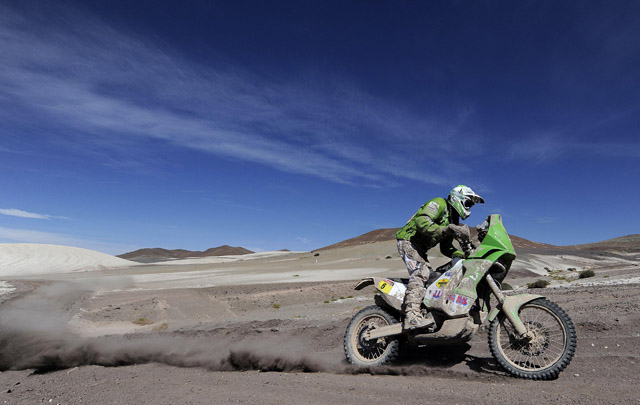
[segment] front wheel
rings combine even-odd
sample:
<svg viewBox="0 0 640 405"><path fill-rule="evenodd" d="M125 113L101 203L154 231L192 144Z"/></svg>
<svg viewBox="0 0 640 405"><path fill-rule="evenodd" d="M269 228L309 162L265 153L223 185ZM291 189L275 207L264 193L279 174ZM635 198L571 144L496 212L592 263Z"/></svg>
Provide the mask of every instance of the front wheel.
<svg viewBox="0 0 640 405"><path fill-rule="evenodd" d="M561 371L565 369L573 357L577 343L577 338L575 328L569 316L556 304L541 297L520 307L519 316L530 335L528 339L521 339L511 324L503 314L492 321L489 331L489 344L492 354L499 364L510 373L518 377L536 380L547 380L556 378Z"/></svg>
<svg viewBox="0 0 640 405"><path fill-rule="evenodd" d="M397 359L399 351L399 341L397 337L385 337L368 340L364 337L365 333L371 329L387 326L399 322L391 314L382 308L374 305L365 308L360 311L353 317L348 326L344 338L344 348L346 357L349 362L355 365L362 366L378 366L392 362Z"/></svg>

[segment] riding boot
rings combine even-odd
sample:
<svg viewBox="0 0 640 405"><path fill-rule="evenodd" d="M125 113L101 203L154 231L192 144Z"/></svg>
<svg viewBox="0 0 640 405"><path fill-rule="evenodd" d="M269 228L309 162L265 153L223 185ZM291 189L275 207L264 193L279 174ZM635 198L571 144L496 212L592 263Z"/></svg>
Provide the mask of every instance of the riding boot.
<svg viewBox="0 0 640 405"><path fill-rule="evenodd" d="M432 314L428 313L426 317L422 315L421 308L422 301L426 293L426 288L417 280L410 279L404 298L404 310L405 316L403 326L405 330L427 327L433 325L435 321Z"/></svg>

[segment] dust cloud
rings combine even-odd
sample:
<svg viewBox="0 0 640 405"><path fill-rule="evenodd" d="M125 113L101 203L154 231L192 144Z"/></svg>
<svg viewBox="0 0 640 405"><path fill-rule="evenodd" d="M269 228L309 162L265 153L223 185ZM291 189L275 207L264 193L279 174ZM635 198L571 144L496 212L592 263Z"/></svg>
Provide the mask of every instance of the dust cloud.
<svg viewBox="0 0 640 405"><path fill-rule="evenodd" d="M86 283L56 283L41 287L29 295L4 303L0 311L0 371L34 369L38 372L43 372L86 365L117 366L150 363L160 363L181 367L200 367L214 371L235 371L254 370L287 372L291 371L316 372L329 370L330 366L321 360L305 355L296 355L296 350L304 349L299 342L283 342L283 338L271 337L262 340L257 344L250 345L224 338L174 336L170 335L150 335L144 334L88 338L79 336L71 331L69 324L73 317L74 304L84 296L94 293L100 287L106 286L94 281L90 285ZM110 288L123 288L128 284L125 279L116 282L110 281Z"/></svg>

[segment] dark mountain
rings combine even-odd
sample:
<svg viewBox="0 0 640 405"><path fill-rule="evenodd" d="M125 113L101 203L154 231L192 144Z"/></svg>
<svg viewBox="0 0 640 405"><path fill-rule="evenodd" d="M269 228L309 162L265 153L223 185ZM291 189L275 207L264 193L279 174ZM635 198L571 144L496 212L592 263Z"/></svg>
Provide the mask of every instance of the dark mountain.
<svg viewBox="0 0 640 405"><path fill-rule="evenodd" d="M227 245L217 247L208 249L200 254L202 255L197 257L215 256L236 255L241 255L255 253L249 250L242 247L234 247Z"/></svg>
<svg viewBox="0 0 640 405"><path fill-rule="evenodd" d="M181 249L170 250L161 248L146 248L118 255L118 257L129 260L145 263L150 263L175 259L195 258L213 256L240 255L254 253L247 249L240 247L234 247L227 245L217 247L208 249L204 251L192 251Z"/></svg>
<svg viewBox="0 0 640 405"><path fill-rule="evenodd" d="M636 253L640 252L640 234L634 234L593 243L567 246L559 246L532 241L513 235L509 236L516 251L532 252L541 250L557 252L559 254L577 250L588 251L593 253L602 252L614 253L617 252ZM359 236L351 238L316 250L324 250L356 246L373 243L395 240L395 234L398 228L388 228L371 231ZM476 237L477 233L475 227L470 227L472 237Z"/></svg>
<svg viewBox="0 0 640 405"><path fill-rule="evenodd" d="M633 234L625 236L593 243L577 245L567 246L568 247L584 250L595 251L620 252L633 253L640 252L640 234Z"/></svg>
<svg viewBox="0 0 640 405"><path fill-rule="evenodd" d="M324 247L316 250L325 250L332 249L355 246L373 243L386 241L395 240L395 234L398 230L398 228L389 228L385 229L381 229L375 230L353 238L349 239Z"/></svg>
<svg viewBox="0 0 640 405"><path fill-rule="evenodd" d="M362 235L339 242L316 250L318 251L339 248L356 246L373 243L395 240L395 234L399 228L388 228L371 231ZM510 234L510 238L515 249L534 249L538 248L549 249L555 249L560 247L552 245L531 241ZM474 227L470 227L472 237L475 237L477 233Z"/></svg>
<svg viewBox="0 0 640 405"><path fill-rule="evenodd" d="M514 235L508 235L511 241L513 246L515 250L524 249L530 250L541 249L560 249L560 247L554 245L531 241Z"/></svg>

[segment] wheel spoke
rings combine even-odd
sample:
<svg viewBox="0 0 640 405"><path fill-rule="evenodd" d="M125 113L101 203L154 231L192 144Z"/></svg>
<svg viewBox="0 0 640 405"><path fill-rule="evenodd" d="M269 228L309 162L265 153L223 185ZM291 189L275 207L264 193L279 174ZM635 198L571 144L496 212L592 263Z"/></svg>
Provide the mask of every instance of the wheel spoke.
<svg viewBox="0 0 640 405"><path fill-rule="evenodd" d="M509 321L504 318L497 326L497 338L498 348L504 357L512 366L525 371L541 370L551 366L561 358L567 344L567 334L559 318L548 308L534 304L525 306L521 311L519 316L532 337L531 341L526 342L518 338L513 327Z"/></svg>
<svg viewBox="0 0 640 405"><path fill-rule="evenodd" d="M371 314L361 320L354 334L355 344L355 354L362 360L368 362L373 362L375 361L385 354L389 343L387 338L380 338L368 340L364 337L366 332L372 329L389 325L389 323L385 318L378 314Z"/></svg>

